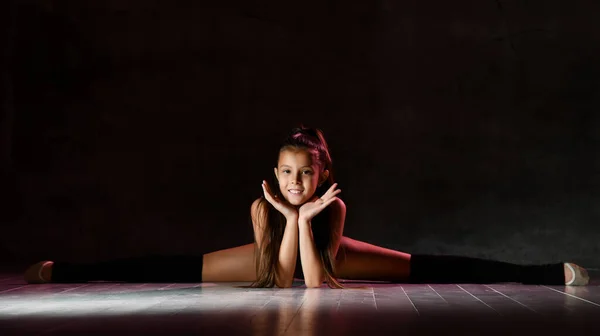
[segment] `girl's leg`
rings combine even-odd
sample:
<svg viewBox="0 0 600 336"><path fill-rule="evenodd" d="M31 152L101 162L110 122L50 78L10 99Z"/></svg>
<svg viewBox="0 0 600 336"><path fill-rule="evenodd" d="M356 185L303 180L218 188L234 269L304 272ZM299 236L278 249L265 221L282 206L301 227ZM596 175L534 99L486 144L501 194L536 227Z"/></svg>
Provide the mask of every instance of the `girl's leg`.
<svg viewBox="0 0 600 336"><path fill-rule="evenodd" d="M140 257L125 258L89 263L69 263L57 261L52 264L51 269L42 269L42 278L58 283L75 283L93 281L146 282L200 282L203 266L203 255L191 256L175 255L171 256L157 255Z"/></svg>
<svg viewBox="0 0 600 336"><path fill-rule="evenodd" d="M255 256L254 243L212 252L204 255L204 259L202 273L202 281L209 282L218 282L255 281L257 277L256 274L254 254Z"/></svg>
<svg viewBox="0 0 600 336"><path fill-rule="evenodd" d="M404 282L408 281L410 274L411 256L410 254L397 251L366 243L343 236L340 245L336 259L336 276L341 279L355 280L388 281Z"/></svg>
<svg viewBox="0 0 600 336"><path fill-rule="evenodd" d="M542 284L565 285L565 271L563 263L559 263L543 265L521 265L497 261L458 256L412 255L362 242L343 236L336 260L336 274L341 279L368 280L419 283L484 283L507 282L519 282L531 284Z"/></svg>
<svg viewBox="0 0 600 336"><path fill-rule="evenodd" d="M217 282L255 281L256 277L254 258L254 244L247 244L242 246L221 250L197 256L185 256L181 255L169 256L151 256L119 259L83 264L56 262L50 267L42 268L42 264L33 267L26 272L26 278L30 283L45 282L50 278L52 282L65 283L99 281L148 282L200 282L204 281ZM43 281L40 281L38 273L41 269Z"/></svg>

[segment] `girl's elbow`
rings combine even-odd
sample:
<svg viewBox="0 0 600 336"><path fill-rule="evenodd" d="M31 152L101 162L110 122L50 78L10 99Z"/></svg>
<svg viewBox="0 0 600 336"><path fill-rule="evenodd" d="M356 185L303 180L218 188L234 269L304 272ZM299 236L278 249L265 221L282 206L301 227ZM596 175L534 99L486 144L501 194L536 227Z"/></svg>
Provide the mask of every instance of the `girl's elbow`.
<svg viewBox="0 0 600 336"><path fill-rule="evenodd" d="M305 279L305 284L307 288L317 288L321 287L322 281L306 280Z"/></svg>
<svg viewBox="0 0 600 336"><path fill-rule="evenodd" d="M291 288L293 284L293 279L292 281L282 282L276 282L275 285L279 288Z"/></svg>

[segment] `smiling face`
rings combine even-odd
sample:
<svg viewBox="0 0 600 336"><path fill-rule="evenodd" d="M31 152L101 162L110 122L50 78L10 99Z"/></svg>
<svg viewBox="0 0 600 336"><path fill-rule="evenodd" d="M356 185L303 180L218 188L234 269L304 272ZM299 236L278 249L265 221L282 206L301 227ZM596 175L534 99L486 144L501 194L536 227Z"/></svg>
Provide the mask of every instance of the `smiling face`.
<svg viewBox="0 0 600 336"><path fill-rule="evenodd" d="M283 196L290 204L298 206L303 204L312 198L319 184L326 180L329 173L327 170L323 170L319 162L314 159L314 155L309 151L302 149L286 149L281 151L279 155L278 166L274 169L279 185L279 190Z"/></svg>

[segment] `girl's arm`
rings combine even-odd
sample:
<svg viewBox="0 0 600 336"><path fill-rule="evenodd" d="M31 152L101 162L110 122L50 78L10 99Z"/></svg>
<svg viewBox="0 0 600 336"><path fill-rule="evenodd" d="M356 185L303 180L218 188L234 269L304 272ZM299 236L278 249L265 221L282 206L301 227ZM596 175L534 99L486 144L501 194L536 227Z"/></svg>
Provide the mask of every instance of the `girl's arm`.
<svg viewBox="0 0 600 336"><path fill-rule="evenodd" d="M315 244L311 223L310 219L300 218L298 222L300 257L306 286L310 288L316 287L320 287L324 279L324 274L322 262ZM346 212L346 208L344 202L337 197L330 206L332 207L332 226L333 232L331 246L333 256L335 257L339 248L344 227Z"/></svg>
<svg viewBox="0 0 600 336"><path fill-rule="evenodd" d="M308 288L320 287L323 280L323 268L318 251L315 245L312 229L310 221L304 219L299 221L298 225L299 227L299 235L300 257L302 267L304 275L305 283Z"/></svg>
<svg viewBox="0 0 600 336"><path fill-rule="evenodd" d="M275 284L281 288L288 288L292 286L295 272L298 249L298 216L285 219L287 220L282 241L280 247L278 263L276 269Z"/></svg>
<svg viewBox="0 0 600 336"><path fill-rule="evenodd" d="M275 267L275 286L282 288L291 287L293 283L293 279L295 270L298 247L298 215L291 213L286 218L286 225L280 247L277 265ZM257 247L260 249L264 233L263 225L265 224L258 214L266 214L266 209L259 209L260 199L258 199L253 202L251 209L251 215Z"/></svg>

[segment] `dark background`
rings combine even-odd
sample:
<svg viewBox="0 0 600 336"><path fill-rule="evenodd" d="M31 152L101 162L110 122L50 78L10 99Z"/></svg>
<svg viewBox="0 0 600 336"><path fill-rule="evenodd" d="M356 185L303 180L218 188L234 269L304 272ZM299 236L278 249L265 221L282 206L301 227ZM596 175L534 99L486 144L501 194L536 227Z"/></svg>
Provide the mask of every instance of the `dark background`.
<svg viewBox="0 0 600 336"><path fill-rule="evenodd" d="M155 253L202 253L252 242L249 206L261 194L260 181L271 177L279 143L291 128L301 123L323 129L331 147L335 172L348 208L346 236L406 252L457 254L519 262L550 262L567 259L592 267L600 266L599 134L600 120L600 3L596 1L516 0L335 1L271 2L243 1L22 1L10 0L1 3L1 191L2 196L0 261L48 259L91 260Z"/></svg>

